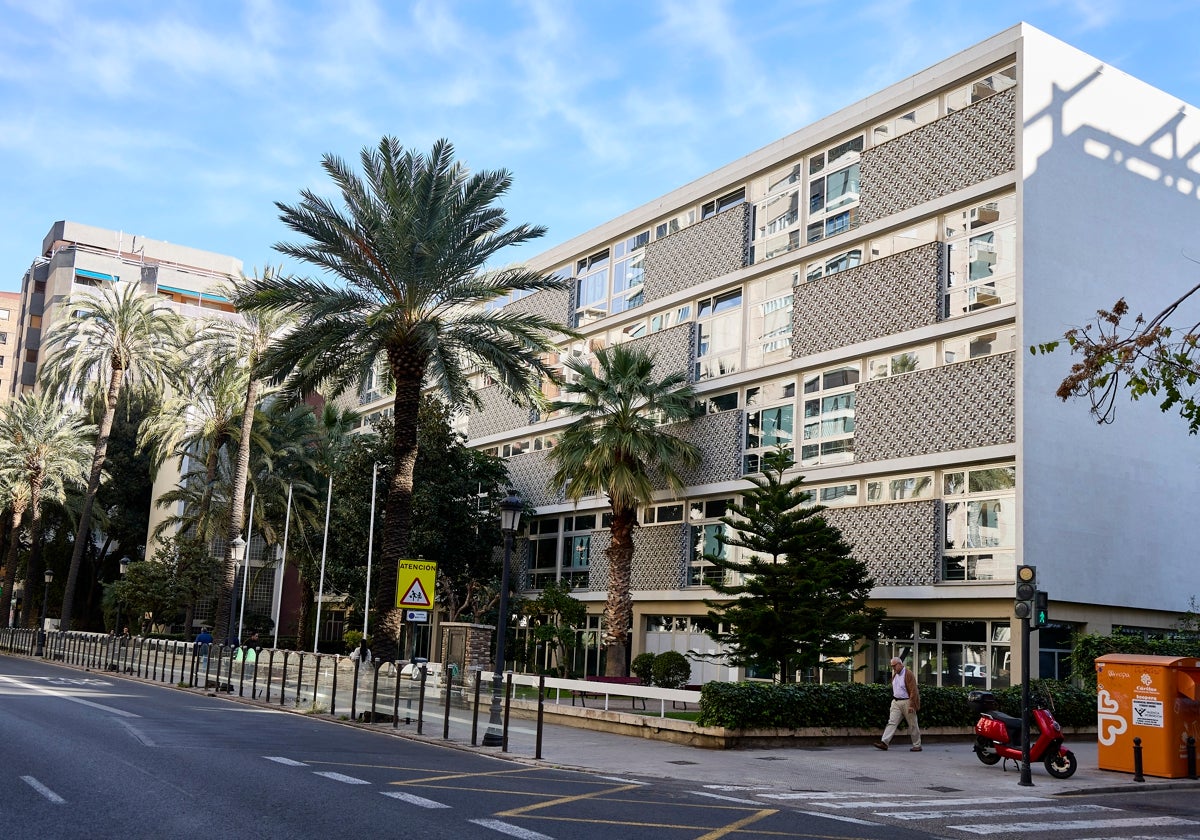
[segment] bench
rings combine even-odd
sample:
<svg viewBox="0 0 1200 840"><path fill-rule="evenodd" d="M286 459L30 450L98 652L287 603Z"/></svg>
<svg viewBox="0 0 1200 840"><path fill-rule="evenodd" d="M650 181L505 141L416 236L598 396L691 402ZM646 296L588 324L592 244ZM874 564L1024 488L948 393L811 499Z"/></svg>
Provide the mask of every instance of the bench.
<svg viewBox="0 0 1200 840"><path fill-rule="evenodd" d="M636 677L613 677L596 675L598 676L586 676L584 681L619 685L642 685L641 680ZM572 692L572 706L577 698L582 706L586 707L586 697L598 698L606 694L601 691L594 692L577 690ZM640 702L642 709L646 710L645 698L635 697L630 697L632 709L634 703Z"/></svg>

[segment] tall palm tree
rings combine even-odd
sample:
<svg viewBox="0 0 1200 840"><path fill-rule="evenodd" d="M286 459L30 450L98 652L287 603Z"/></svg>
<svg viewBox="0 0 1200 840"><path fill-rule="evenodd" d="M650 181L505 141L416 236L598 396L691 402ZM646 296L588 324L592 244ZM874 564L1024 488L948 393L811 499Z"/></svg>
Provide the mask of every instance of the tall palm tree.
<svg viewBox="0 0 1200 840"><path fill-rule="evenodd" d="M129 282L118 288L74 295L62 306L68 317L51 328L43 343L48 354L42 369L42 386L54 396L98 401L101 408L99 427L64 592L61 617L62 628L70 629L79 572L86 544L90 541L92 510L100 482L117 403L123 389L156 397L163 393L175 369L181 342L182 319L163 303L140 292L137 283Z"/></svg>
<svg viewBox="0 0 1200 840"><path fill-rule="evenodd" d="M340 194L341 206L305 189L298 205L277 204L283 222L305 240L300 244L276 244L281 253L320 268L333 278L331 282L275 275L245 282L237 305L246 311L284 310L296 314L300 326L273 346L264 363L293 400L321 388L332 398L352 387L363 388L379 358L384 358L394 391L394 471L387 489L379 560L376 647L383 659L394 659L403 615L393 602L397 561L409 553L413 469L417 453L417 403L424 387L437 387L453 408L477 403L467 375L473 365L484 369L514 400L525 401L540 391L541 377L551 375L540 355L553 349L552 337L566 328L544 316L485 310L485 304L514 292L564 288L567 281L519 267L486 271L486 263L504 249L542 236L544 228L525 225L508 226L507 214L496 204L512 184L505 170L470 173L455 158L452 145L441 139L426 156L403 148L396 138L384 137L377 147L361 150L362 178L337 156L325 155L322 164Z"/></svg>
<svg viewBox="0 0 1200 840"><path fill-rule="evenodd" d="M576 399L561 399L550 403L547 410L575 418L548 457L555 468L551 483L564 488L567 497L576 501L598 491L605 493L611 505L610 543L606 553L609 564L609 586L605 609L606 675L625 676L628 630L632 615L631 568L634 548L633 537L639 506L649 503L660 475L676 493L685 487L679 472L700 463L700 450L665 430L661 424L686 420L693 416L695 396L686 373L674 373L654 380L652 356L622 344L596 352L596 371L585 358L572 360L566 366L578 375L563 386L563 394Z"/></svg>
<svg viewBox="0 0 1200 840"><path fill-rule="evenodd" d="M35 395L24 394L8 405L0 418L0 479L8 486L28 487L28 508L30 512L30 531L35 546L41 537L42 504L45 499L64 500L66 486L75 485L81 487L86 484L88 456L93 451L96 426L91 424L77 411L67 409L60 401L45 394ZM11 550L3 597L0 601L0 615L7 615L12 586L9 576L15 569L15 555ZM31 562L26 566L25 589L30 604L42 571ZM18 523L16 507L14 503L14 528Z"/></svg>
<svg viewBox="0 0 1200 840"><path fill-rule="evenodd" d="M10 613L15 582L20 540L20 532L25 512L29 507L30 493L28 485L23 480L15 479L10 481L4 479L2 485L6 508L11 510L10 536L5 565L3 591L0 595L0 621L7 623Z"/></svg>

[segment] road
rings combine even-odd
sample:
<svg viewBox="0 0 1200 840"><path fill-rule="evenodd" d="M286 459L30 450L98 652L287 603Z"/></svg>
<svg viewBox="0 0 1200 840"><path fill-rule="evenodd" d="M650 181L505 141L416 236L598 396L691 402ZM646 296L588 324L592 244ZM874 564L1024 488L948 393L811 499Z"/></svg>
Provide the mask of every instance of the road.
<svg viewBox="0 0 1200 840"><path fill-rule="evenodd" d="M880 780L863 777L860 785L819 790L789 790L786 771L769 786L726 784L570 771L364 730L330 721L29 659L0 656L0 836L12 840L70 838L294 838L352 836L473 839L566 840L577 838L648 840L798 837L835 840L909 840L913 838L1172 838L1200 840L1200 800L1182 791L1063 798L1027 791L1017 794L1004 784L983 790L932 787L909 795L871 791Z"/></svg>

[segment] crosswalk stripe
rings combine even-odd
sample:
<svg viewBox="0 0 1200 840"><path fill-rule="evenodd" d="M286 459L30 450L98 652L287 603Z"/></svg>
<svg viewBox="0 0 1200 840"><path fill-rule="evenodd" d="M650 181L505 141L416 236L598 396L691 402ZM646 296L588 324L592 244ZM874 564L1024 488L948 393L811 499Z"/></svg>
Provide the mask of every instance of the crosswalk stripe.
<svg viewBox="0 0 1200 840"><path fill-rule="evenodd" d="M1055 800L1044 797L1033 797L1018 796L1014 797L949 798L943 799L906 800L895 803L899 807L903 807L908 809L919 808L958 806L991 805L1024 802L1050 802ZM869 809L878 808L885 804L877 801L835 802L821 802L812 803L821 807L840 809ZM763 798L775 798L764 795Z"/></svg>
<svg viewBox="0 0 1200 840"><path fill-rule="evenodd" d="M1035 815L1039 814L1056 815L1120 811L1121 809L1098 805L1086 804L1082 805L1055 805L1027 808L1016 807L989 809L962 809L939 811L878 811L872 813L876 816L906 821L917 820L1018 815Z"/></svg>
<svg viewBox="0 0 1200 840"><path fill-rule="evenodd" d="M524 840L553 840L553 838L543 834L514 825L497 820L489 819L473 819L471 823Z"/></svg>
<svg viewBox="0 0 1200 840"><path fill-rule="evenodd" d="M399 800L414 806L430 809L446 809L452 806L412 794L396 791L381 791L382 795Z"/></svg>
<svg viewBox="0 0 1200 840"><path fill-rule="evenodd" d="M1197 821L1174 817L1165 816L1159 817L1120 818L1103 820L1083 820L1007 823L991 825L965 825L947 826L947 828L979 835L996 834L1018 834L1037 831L1071 831L1159 826L1197 825Z"/></svg>

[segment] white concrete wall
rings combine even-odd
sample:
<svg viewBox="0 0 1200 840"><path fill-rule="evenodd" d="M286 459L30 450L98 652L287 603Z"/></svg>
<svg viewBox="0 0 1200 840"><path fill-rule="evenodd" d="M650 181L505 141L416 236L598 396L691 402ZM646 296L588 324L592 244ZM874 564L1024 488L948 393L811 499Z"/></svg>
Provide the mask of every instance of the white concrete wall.
<svg viewBox="0 0 1200 840"><path fill-rule="evenodd" d="M1021 95L1024 131L1018 148L1023 212L1020 301L1021 347L1054 339L1126 296L1133 312L1155 313L1200 279L1200 267L1188 257L1200 258L1200 164L1181 157L1200 143L1200 116L1195 109L1108 66L1064 44L1028 27L1023 45ZM1018 434L1022 514L1019 562L1035 564L1051 599L1170 610L1186 610L1189 596L1200 592L1193 525L1200 500L1199 441L1176 414L1162 415L1154 399L1131 403L1126 393L1119 394L1115 425L1098 427L1085 400L1061 403L1054 393L1073 360L1064 348L1048 357L1019 354ZM1200 304L1179 319L1179 324L1195 323Z"/></svg>

